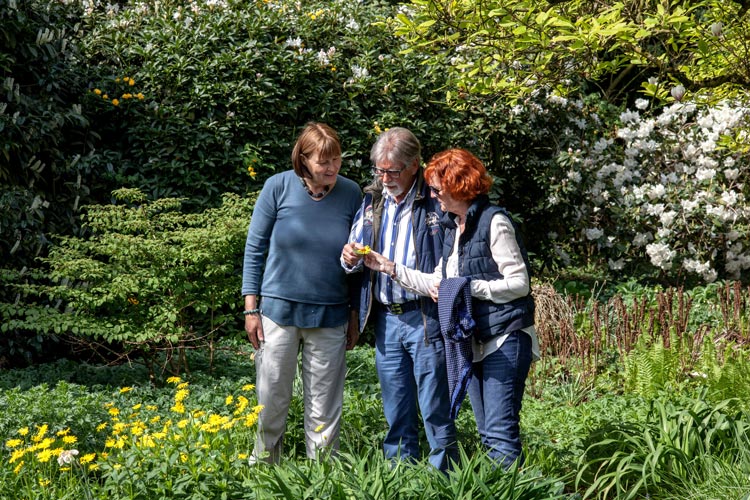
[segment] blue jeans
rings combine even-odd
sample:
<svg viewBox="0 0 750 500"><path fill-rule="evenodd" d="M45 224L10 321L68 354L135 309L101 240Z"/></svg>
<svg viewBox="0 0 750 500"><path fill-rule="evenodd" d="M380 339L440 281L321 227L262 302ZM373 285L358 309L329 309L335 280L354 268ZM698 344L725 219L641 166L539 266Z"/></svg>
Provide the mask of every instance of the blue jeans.
<svg viewBox="0 0 750 500"><path fill-rule="evenodd" d="M430 450L429 461L440 470L445 472L458 457L455 424L449 417L450 399L448 388L444 345L442 339L432 340L426 345L424 339L425 331L421 311L417 310L398 315L377 311L375 328L376 338L376 365L382 392L384 412L389 427L384 442L384 449L386 458L394 458L419 460L421 456L418 435L420 409Z"/></svg>
<svg viewBox="0 0 750 500"><path fill-rule="evenodd" d="M468 388L471 404L474 412L480 438L490 457L507 469L517 460L521 464L524 460L520 435L520 413L526 380L532 359L531 340L529 335L521 331L515 331L510 334L499 349L473 365L473 375Z"/></svg>

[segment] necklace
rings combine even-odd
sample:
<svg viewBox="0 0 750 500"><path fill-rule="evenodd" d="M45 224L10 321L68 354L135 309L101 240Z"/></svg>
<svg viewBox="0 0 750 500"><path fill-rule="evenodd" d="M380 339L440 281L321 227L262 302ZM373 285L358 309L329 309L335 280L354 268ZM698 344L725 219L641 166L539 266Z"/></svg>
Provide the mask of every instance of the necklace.
<svg viewBox="0 0 750 500"><path fill-rule="evenodd" d="M328 193L330 189L330 185L325 185L322 192L317 193L313 193L305 181L301 176L300 181L303 187L306 191L309 196L316 200L320 200Z"/></svg>

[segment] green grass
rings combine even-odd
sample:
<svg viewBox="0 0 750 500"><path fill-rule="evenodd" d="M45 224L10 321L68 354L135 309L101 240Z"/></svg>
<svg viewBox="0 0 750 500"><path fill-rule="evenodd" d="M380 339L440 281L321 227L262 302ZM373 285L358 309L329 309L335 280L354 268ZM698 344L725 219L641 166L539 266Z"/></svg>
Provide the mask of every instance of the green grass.
<svg viewBox="0 0 750 500"><path fill-rule="evenodd" d="M500 471L482 453L468 399L456 420L463 454L457 469L445 477L423 461L413 465L393 464L383 458L381 444L385 429L372 347L359 347L349 353L340 456L315 462L304 458L301 387L296 387L289 418L282 466L247 466L254 428L237 423L224 429L211 430L208 419L230 421L241 397L248 397L248 414L255 403L254 392L246 386L254 383L254 369L247 346L242 342L224 341L212 372L203 352L191 352L191 374L169 384L166 377L150 385L144 370L134 365L102 367L63 361L0 373L0 437L4 446L0 460L0 498L50 499L73 498L141 499L164 498L213 498L244 499L282 498L461 499L486 498L528 499L597 497L613 498L740 498L749 491L750 461L746 400L706 401L707 393L683 384L681 393L659 391L653 398L619 392L603 379L592 385L574 377L540 383L533 397L527 393L522 412L522 428L527 460L522 470ZM79 450L76 460L61 467L55 455L42 462L37 449L12 462L12 440L22 438L28 447L43 423L48 425L47 435L56 441L48 447ZM121 449L113 446L113 429L120 423L125 440ZM180 389L188 391L184 398L185 413L174 412ZM148 447L142 434L161 439L156 447ZM63 444L64 436L75 436L75 443ZM18 434L25 426L30 430L24 438ZM142 425L141 437L133 432Z"/></svg>

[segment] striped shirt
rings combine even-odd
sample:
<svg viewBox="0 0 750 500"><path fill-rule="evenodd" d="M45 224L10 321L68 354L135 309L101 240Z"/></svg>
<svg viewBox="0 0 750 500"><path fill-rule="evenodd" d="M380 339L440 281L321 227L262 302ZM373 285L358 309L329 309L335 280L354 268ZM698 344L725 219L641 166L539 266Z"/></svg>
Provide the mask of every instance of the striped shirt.
<svg viewBox="0 0 750 500"><path fill-rule="evenodd" d="M415 242L413 236L412 209L416 194L415 181L403 201L399 204L383 190L384 204L380 229L380 234L374 236L379 238L378 247L383 255L389 259L408 268L417 269ZM406 290L384 273L376 273L374 285L374 294L378 302L386 304L402 303L417 299L419 295ZM356 242L362 244L370 244L362 241L363 235L363 210L367 207L361 207L355 218L349 237L349 243Z"/></svg>

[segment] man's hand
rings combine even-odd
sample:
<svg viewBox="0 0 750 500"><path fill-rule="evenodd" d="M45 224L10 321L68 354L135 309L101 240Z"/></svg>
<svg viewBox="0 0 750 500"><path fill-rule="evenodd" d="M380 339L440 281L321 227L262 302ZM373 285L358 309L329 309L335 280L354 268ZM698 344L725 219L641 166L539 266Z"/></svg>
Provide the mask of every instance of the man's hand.
<svg viewBox="0 0 750 500"><path fill-rule="evenodd" d="M358 252L365 248L364 246L356 242L352 242L345 245L342 250L341 258L345 262L347 266L351 268L356 266L362 259L363 255Z"/></svg>

